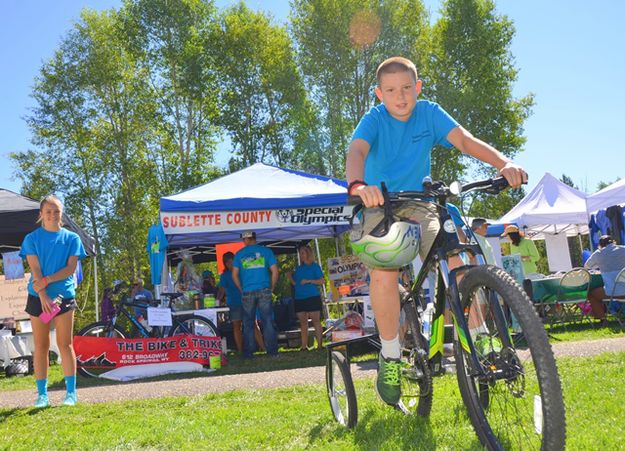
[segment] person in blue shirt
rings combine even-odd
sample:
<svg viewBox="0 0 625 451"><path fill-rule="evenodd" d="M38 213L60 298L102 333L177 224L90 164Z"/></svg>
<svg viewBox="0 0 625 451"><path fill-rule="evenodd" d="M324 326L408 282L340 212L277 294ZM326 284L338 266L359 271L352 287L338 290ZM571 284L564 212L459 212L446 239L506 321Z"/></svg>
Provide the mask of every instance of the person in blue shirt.
<svg viewBox="0 0 625 451"><path fill-rule="evenodd" d="M245 246L237 252L233 260L232 277L234 283L242 294L244 337L244 358L251 358L254 351L254 327L255 315L257 308L261 318L263 336L266 351L269 356L278 356L277 332L273 322L273 304L272 293L278 280L278 270L277 261L272 251L266 247L257 244L255 231L244 231L241 236Z"/></svg>
<svg viewBox="0 0 625 451"><path fill-rule="evenodd" d="M30 316L32 326L34 343L33 363L38 393L35 407L40 408L50 406L47 391L47 375L49 364L48 360L50 343L50 322L45 322L40 319L42 313L52 313L53 301L61 308L53 319L56 329L56 337L67 390L64 405L74 406L77 402L76 387L76 357L72 346L74 311L76 307L73 275L79 259L86 257L86 252L78 235L62 227L63 206L57 197L50 195L41 200L39 220L42 226L25 237L21 247L20 255L27 260L32 274L28 286L28 296L25 310Z"/></svg>
<svg viewBox="0 0 625 451"><path fill-rule="evenodd" d="M384 202L380 186L383 181L392 192L404 190L423 191L422 180L431 173L431 151L436 145L448 148L453 146L461 151L495 167L507 180L512 187L517 187L527 180L526 172L491 146L474 137L462 127L440 106L433 102L418 99L422 86L413 62L403 57L393 57L382 62L376 71L377 85L375 92L381 102L362 117L352 136L346 160L346 175L348 182L348 194L360 196L366 209L379 208ZM400 361L399 326L400 306L396 270L371 268L370 296L382 345L376 389L384 402L394 405L399 401L401 393L400 386L401 365ZM420 256L425 259L439 230L439 224L435 206L428 202L409 206L396 214L420 223L421 231Z"/></svg>
<svg viewBox="0 0 625 451"><path fill-rule="evenodd" d="M233 326L233 334L236 348L239 353L243 353L243 344L242 325L243 311L241 293L239 289L234 283L232 276L234 254L231 252L226 252L222 258L225 269L220 278L219 285L219 290L217 298L221 302L225 296L229 312L229 316Z"/></svg>
<svg viewBox="0 0 625 451"><path fill-rule="evenodd" d="M321 299L319 287L323 285L325 282L321 267L315 261L312 249L308 246L304 245L298 249L300 260L300 264L293 273L289 275L290 282L294 287L295 294L294 295L295 300L294 305L297 316L300 323L301 337L301 346L300 350L304 351L308 349L308 324L309 318L312 322L315 330L315 335L317 342L317 349L322 351L322 328L320 319L321 311Z"/></svg>

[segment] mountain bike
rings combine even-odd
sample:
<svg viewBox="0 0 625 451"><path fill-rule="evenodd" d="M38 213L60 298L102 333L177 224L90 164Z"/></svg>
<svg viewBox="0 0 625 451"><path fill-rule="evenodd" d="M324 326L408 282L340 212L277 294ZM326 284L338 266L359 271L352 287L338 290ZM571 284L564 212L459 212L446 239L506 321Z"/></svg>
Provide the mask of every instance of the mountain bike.
<svg viewBox="0 0 625 451"><path fill-rule="evenodd" d="M77 333L78 336L83 336L117 338L127 338L138 335L143 338L159 338L182 335L219 336L218 330L210 320L202 316L192 314L176 315L175 310L175 301L184 294L180 293L160 293L162 299L148 302L130 300L129 296L121 296L114 313L109 320L95 322L86 326ZM141 322L134 312L126 307L145 309L163 305L172 307L172 326L163 327L159 326L152 327ZM101 373L110 370L106 368L90 368L77 366L78 372L85 377L98 377ZM132 330L128 331L120 322L120 318L126 318ZM116 287L113 294L119 294L120 288Z"/></svg>
<svg viewBox="0 0 625 451"><path fill-rule="evenodd" d="M475 191L497 194L509 185L502 177L462 185L455 183L448 187L441 182L424 184L424 191L392 193L384 192L385 202L406 201L434 202L438 213L440 229L411 289L401 294L401 311L400 340L402 348L402 396L396 408L406 414L429 415L433 401L433 377L445 373L442 363L445 328L444 311L449 308L453 322L453 346L458 385L471 422L482 444L489 449L563 449L565 442L565 413L561 387L554 356L545 330L528 297L520 286L502 269L486 264L479 245L459 242L454 223L446 207L446 200L453 195ZM348 428L357 424L357 402L349 365L349 347L364 340L377 350L381 348L378 335L329 344L325 379L334 418ZM428 290L435 295L430 334L423 324L428 322L425 312L432 310L425 295L424 282L429 279L436 284ZM449 258L462 255L470 262L450 270ZM360 203L360 197L350 198L350 203Z"/></svg>

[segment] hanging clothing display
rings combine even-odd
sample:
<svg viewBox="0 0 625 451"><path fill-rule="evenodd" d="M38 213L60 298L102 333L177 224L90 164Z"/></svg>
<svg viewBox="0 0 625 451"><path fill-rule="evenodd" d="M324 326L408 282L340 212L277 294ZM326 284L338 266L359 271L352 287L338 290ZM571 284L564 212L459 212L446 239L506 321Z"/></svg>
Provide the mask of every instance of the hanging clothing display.
<svg viewBox="0 0 625 451"><path fill-rule="evenodd" d="M157 285L161 284L161 276L164 262L166 258L167 249L168 245L168 241L165 235L162 225L160 223L155 225L150 226L148 234L147 253L148 251L151 271L151 280L152 284Z"/></svg>
<svg viewBox="0 0 625 451"><path fill-rule="evenodd" d="M606 216L610 222L611 228L611 232L610 234L619 245L624 244L625 240L623 226L623 215L622 208L617 205L610 207L606 209Z"/></svg>

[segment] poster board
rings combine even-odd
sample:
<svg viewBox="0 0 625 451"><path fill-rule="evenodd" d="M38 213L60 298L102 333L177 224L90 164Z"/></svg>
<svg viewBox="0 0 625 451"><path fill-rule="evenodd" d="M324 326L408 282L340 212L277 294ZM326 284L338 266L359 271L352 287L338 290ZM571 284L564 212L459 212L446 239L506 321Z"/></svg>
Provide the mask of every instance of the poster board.
<svg viewBox="0 0 625 451"><path fill-rule="evenodd" d="M521 286L523 286L523 282L525 278L524 270L520 253L506 256L502 256L502 262L503 268L507 273L511 275L514 280Z"/></svg>
<svg viewBox="0 0 625 451"><path fill-rule="evenodd" d="M369 294L369 274L367 268L357 256L349 255L344 256L328 258L328 274L333 300L339 300L344 296L360 296Z"/></svg>
<svg viewBox="0 0 625 451"><path fill-rule="evenodd" d="M26 273L23 278L18 279L6 280L4 275L0 275L0 318L28 319L29 315L24 310L26 305L28 294L27 290L28 282L30 279L30 274Z"/></svg>

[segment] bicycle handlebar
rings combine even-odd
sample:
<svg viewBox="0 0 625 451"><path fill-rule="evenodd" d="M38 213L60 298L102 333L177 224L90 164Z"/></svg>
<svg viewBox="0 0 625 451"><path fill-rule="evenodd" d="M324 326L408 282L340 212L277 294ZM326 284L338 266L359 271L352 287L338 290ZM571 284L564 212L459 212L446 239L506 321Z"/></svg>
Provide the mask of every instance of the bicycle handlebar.
<svg viewBox="0 0 625 451"><path fill-rule="evenodd" d="M389 192L388 196L390 200L430 200L441 196L448 197L455 194L442 182L430 182L427 189L423 191L411 191ZM509 183L502 175L501 177L491 178L468 183L461 186L459 194L474 191L481 191L490 194L497 194L509 187ZM362 204L362 199L358 196L348 196L348 205L355 205Z"/></svg>

